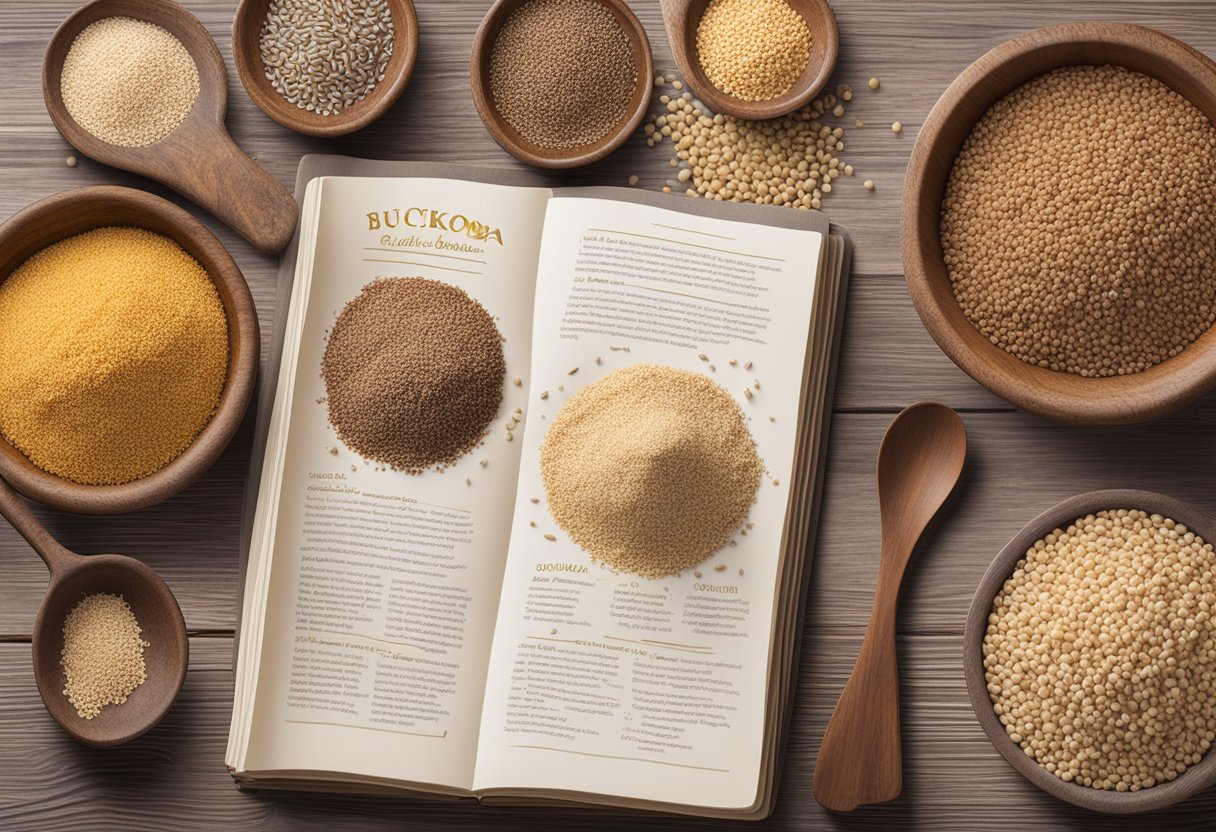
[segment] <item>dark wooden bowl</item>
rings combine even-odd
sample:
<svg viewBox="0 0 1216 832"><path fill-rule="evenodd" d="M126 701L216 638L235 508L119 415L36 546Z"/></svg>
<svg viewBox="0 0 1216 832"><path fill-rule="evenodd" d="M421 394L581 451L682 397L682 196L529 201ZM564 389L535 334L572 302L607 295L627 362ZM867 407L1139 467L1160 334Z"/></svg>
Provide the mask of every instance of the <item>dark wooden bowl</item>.
<svg viewBox="0 0 1216 832"><path fill-rule="evenodd" d="M803 107L823 89L834 70L839 50L839 36L834 13L828 0L790 0L790 4L807 22L813 40L807 66L788 92L778 97L765 101L747 101L727 94L716 88L703 71L696 46L697 29L710 0L660 0L670 45L679 71L698 99L714 112L751 120L770 119L785 115Z"/></svg>
<svg viewBox="0 0 1216 832"><path fill-rule="evenodd" d="M179 192L211 212L262 251L276 254L285 248L294 233L298 209L290 192L235 145L225 126L227 103L227 70L220 51L204 26L186 9L172 0L93 0L69 16L54 33L45 53L42 76L43 94L49 115L64 138L84 155L108 165L143 175ZM77 35L95 21L114 16L125 16L159 25L175 36L187 50L198 68L200 88L198 99L184 121L164 139L145 147L121 147L99 139L75 123L63 102L60 84L63 63Z"/></svg>
<svg viewBox="0 0 1216 832"><path fill-rule="evenodd" d="M250 291L237 265L217 238L186 211L157 196L130 188L99 186L59 192L24 209L0 226L0 282L34 253L57 241L102 226L134 226L169 236L202 265L215 284L227 316L230 352L227 378L215 415L194 441L177 459L145 478L121 485L80 485L38 469L16 448L0 437L0 475L26 496L62 510L88 514L126 513L156 504L179 492L210 467L229 442L243 418L252 395L260 351L258 321Z"/></svg>
<svg viewBox="0 0 1216 832"><path fill-rule="evenodd" d="M1216 542L1216 520L1189 504L1157 493L1137 490L1105 490L1085 493L1063 501L1038 516L1013 537L995 558L976 590L967 618L964 637L964 665L967 687L973 709L988 738L1009 764L1033 784L1062 800L1087 809L1114 814L1129 814L1163 809L1216 784L1216 753L1208 752L1199 763L1190 767L1174 780L1134 792L1105 791L1065 781L1044 769L1009 737L995 712L987 690L982 646L993 601L1019 561L1033 544L1055 529L1066 527L1079 517L1105 510L1132 509L1161 514L1184 524L1207 542Z"/></svg>
<svg viewBox="0 0 1216 832"><path fill-rule="evenodd" d="M1119 23L1071 23L1035 30L996 47L967 68L948 88L931 112L916 141L905 180L901 221L902 256L909 292L924 325L943 351L963 370L995 394L1025 410L1054 419L1079 424L1128 424L1155 418L1190 403L1216 385L1216 326L1173 358L1138 374L1095 379L1029 365L1000 349L979 332L956 303L943 260L939 234L940 206L954 160L975 123L994 103L1020 85L1048 71L1064 66L1115 64L1152 77L1178 92L1216 123L1216 66L1193 49L1155 30Z"/></svg>
<svg viewBox="0 0 1216 832"><path fill-rule="evenodd" d="M414 68L418 51L418 26L415 8L411 0L389 0L394 30L393 53L386 67L384 79L361 101L332 116L324 116L301 109L291 104L277 92L266 78L260 52L260 33L270 0L241 0L234 17L232 28L232 50L238 76L247 94L264 113L280 124L303 134L319 137L332 137L345 135L366 127L385 113L403 93Z"/></svg>
<svg viewBox="0 0 1216 832"><path fill-rule="evenodd" d="M506 122L494 104L490 82L490 58L499 31L513 12L529 0L496 0L484 18L476 34L471 51L470 74L473 101L486 129L500 146L521 161L535 167L549 169L569 169L588 165L605 157L624 143L640 125L647 112L653 88L654 68L650 43L642 25L624 0L596 0L612 12L629 40L638 79L627 113L615 129L598 143L565 149L542 148L528 141Z"/></svg>

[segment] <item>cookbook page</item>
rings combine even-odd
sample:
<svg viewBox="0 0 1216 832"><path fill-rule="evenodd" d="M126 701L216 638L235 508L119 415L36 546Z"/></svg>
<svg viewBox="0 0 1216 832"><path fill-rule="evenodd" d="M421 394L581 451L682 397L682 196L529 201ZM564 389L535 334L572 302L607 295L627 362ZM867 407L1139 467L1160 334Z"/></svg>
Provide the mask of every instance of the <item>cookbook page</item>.
<svg viewBox="0 0 1216 832"><path fill-rule="evenodd" d="M295 303L302 303L298 352L283 361L291 380L274 405L284 410L286 435L277 495L264 495L258 510L270 512L271 568L245 770L261 772L318 771L469 789L491 636L507 545L521 446L514 438L524 420L538 245L548 191L451 180L327 178L320 181L320 207L312 274L296 288Z"/></svg>
<svg viewBox="0 0 1216 832"><path fill-rule="evenodd" d="M559 195L548 206L538 274L531 393L514 521L489 673L475 784L480 793L533 789L722 808L747 808L757 802L775 595L790 486L812 298L824 243L823 233L696 216L649 205ZM707 511L687 497L707 490L668 469L695 451L696 425L681 408L718 428L730 410L740 413L763 467L750 510L722 546L702 561L669 575L682 541L662 540L664 522L701 536L687 514ZM690 385L706 395L665 406L638 405L637 388L655 380ZM712 381L729 399L700 388L686 373ZM653 546L620 530L655 529ZM636 490L652 504L620 503L622 493ZM581 435L595 450L587 454L566 440ZM611 549L617 537L634 540L630 552ZM717 409L702 413L703 398ZM562 455L579 455L574 467Z"/></svg>

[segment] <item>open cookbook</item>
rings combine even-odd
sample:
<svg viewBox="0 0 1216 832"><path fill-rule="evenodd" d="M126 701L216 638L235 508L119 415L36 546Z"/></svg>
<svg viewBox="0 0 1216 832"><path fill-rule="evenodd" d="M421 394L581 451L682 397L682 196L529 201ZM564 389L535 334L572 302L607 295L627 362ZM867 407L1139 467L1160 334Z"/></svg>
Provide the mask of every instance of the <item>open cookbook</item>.
<svg viewBox="0 0 1216 832"><path fill-rule="evenodd" d="M244 529L246 562L227 766L241 787L361 792L403 792L504 803L580 803L718 817L761 819L772 811L790 705L818 506L850 249L821 212L736 205L621 188L547 188L526 175L454 166L313 156L302 160L298 181L302 212L297 243L284 259L276 333L265 377ZM736 401L764 468L745 522L701 564L661 578L613 568L577 545L553 517L541 469L541 446L566 402L607 375L643 363L707 377ZM413 474L360 453L343 441L354 433L334 427L323 367L338 318L371 283L388 278L423 278L458 289L485 309L498 328L505 364L500 405L480 440L458 458Z"/></svg>

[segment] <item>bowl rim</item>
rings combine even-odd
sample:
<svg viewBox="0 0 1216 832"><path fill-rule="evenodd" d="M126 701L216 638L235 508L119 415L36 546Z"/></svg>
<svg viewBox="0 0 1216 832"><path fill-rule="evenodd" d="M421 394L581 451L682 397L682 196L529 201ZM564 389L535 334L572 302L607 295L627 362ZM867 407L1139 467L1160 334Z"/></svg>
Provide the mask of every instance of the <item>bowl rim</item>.
<svg viewBox="0 0 1216 832"><path fill-rule="evenodd" d="M259 39L261 23L270 0L240 0L234 15L231 30L232 57L242 86L249 97L263 113L279 124L302 134L323 138L342 136L362 129L380 118L395 104L406 88L417 60L419 37L417 14L412 0L387 0L394 21L394 50L385 71L385 78L361 101L322 121L318 120L287 101L267 82L256 48Z"/></svg>
<svg viewBox="0 0 1216 832"><path fill-rule="evenodd" d="M941 194L962 141L975 123L960 112L978 104L981 113L1011 90L1055 67L1099 63L1138 64L1131 69L1147 74L1179 92L1179 78L1213 98L1206 110L1216 124L1216 64L1193 48L1157 30L1131 24L1095 21L1060 24L1033 30L997 45L961 72L935 104L918 135L907 169L901 203L901 252L907 288L920 319L935 342L957 366L992 393L1026 411L1065 422L1092 425L1130 424L1156 418L1185 406L1216 386L1216 325L1176 356L1138 374L1097 379L1080 377L1026 364L988 341L963 314L951 292L942 259L938 229ZM1114 48L1123 60L1087 60L1087 55ZM957 143L951 140L952 133L962 133Z"/></svg>
<svg viewBox="0 0 1216 832"><path fill-rule="evenodd" d="M1083 808L1111 814L1128 814L1158 810L1171 806L1216 783L1216 748L1210 749L1198 763L1191 766L1174 780L1134 792L1106 791L1064 781L1044 769L1008 736L994 710L987 688L982 646L992 602L1019 561L1034 543L1055 529L1065 527L1079 518L1098 511L1126 508L1161 514L1185 525L1209 543L1216 543L1216 519L1189 503L1155 492L1133 489L1109 489L1082 493L1059 502L1034 518L1010 539L993 560L979 584L968 611L964 633L963 658L967 689L973 710L988 739L1009 764L1035 786L1064 801Z"/></svg>
<svg viewBox="0 0 1216 832"><path fill-rule="evenodd" d="M545 155L529 148L505 122L495 106L488 81L490 54L497 34L509 15L529 0L495 0L479 24L471 49L469 66L471 91L475 108L486 129L499 146L520 161L537 168L555 170L566 170L585 166L603 159L623 145L636 131L648 113L653 91L654 68L653 51L645 28L627 3L622 0L594 0L613 12L631 42L631 52L636 42L642 57L641 65L636 67L641 95L632 113L620 123L615 130L598 143L579 147L561 155Z"/></svg>
<svg viewBox="0 0 1216 832"><path fill-rule="evenodd" d="M227 376L214 414L188 447L167 465L148 476L120 485L82 485L39 469L13 445L0 436L0 475L26 497L61 510L83 514L121 514L147 508L177 494L210 468L231 440L243 420L252 396L260 352L260 329L252 295L240 269L216 236L184 209L156 195L126 187L102 185L71 189L52 194L22 209L0 225L0 251L15 249L25 251L9 268L0 270L0 284L34 253L54 243L92 229L116 225L144 227L134 222L72 219L86 205L120 208L161 227L152 229L174 240L203 266L221 298L228 324L229 360ZM41 230L46 223L67 215L69 228L65 233Z"/></svg>
<svg viewBox="0 0 1216 832"><path fill-rule="evenodd" d="M835 14L828 0L793 0L792 5L801 15L803 6L813 7L818 23L803 15L812 33L821 36L814 38L807 66L787 92L770 100L748 101L721 91L707 77L702 67L696 45L696 35L706 7L713 0L689 0L683 17L684 29L679 33L680 47L686 58L685 82L696 86L696 96L715 114L720 113L746 120L764 120L782 117L802 108L824 90L835 69L839 53L839 30Z"/></svg>

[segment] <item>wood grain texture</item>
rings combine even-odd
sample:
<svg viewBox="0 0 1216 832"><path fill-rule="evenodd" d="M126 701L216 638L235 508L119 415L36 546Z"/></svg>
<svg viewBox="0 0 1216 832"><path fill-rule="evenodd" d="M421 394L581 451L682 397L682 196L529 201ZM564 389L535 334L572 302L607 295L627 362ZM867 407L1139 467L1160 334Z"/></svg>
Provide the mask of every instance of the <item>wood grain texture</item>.
<svg viewBox="0 0 1216 832"><path fill-rule="evenodd" d="M904 288L897 235L903 174L916 132L939 95L962 69L996 44L1034 27L1077 19L1117 19L1156 27L1216 55L1216 6L1208 0L834 0L842 44L834 80L857 91L845 117L845 159L859 174L834 190L824 205L856 246L819 543L814 560L804 654L778 812L763 828L865 830L1209 830L1216 815L1216 794L1209 790L1164 815L1112 820L1063 804L1025 782L993 749L970 710L962 670L962 630L971 596L994 555L1029 519L1064 497L1097 488L1132 487L1162 491L1216 514L1210 467L1216 455L1216 395L1139 428L1082 429L1048 422L1010 409L953 366L923 330ZM176 592L191 630L191 669L177 707L147 736L119 751L90 750L71 741L46 714L33 681L29 637L47 574L14 531L0 528L0 561L6 590L0 613L0 829L120 828L415 829L727 829L710 823L572 811L493 810L380 800L241 795L222 768L231 701L231 629L235 620L237 531L253 415L249 416L214 468L173 500L130 516L79 518L36 507L35 514L71 549L84 552L118 551L138 557L159 571ZM920 399L936 399L963 410L971 450L960 487L917 549L903 587L897 642L900 657L905 783L900 800L837 817L821 810L809 795L813 760L825 726L860 646L878 570L879 512L873 477L877 445L894 412ZM228 128L241 147L282 184L290 184L302 152L340 152L374 158L435 160L520 168L484 131L468 93L469 49L486 0L417 0L421 48L415 72L401 100L379 122L351 136L325 141L299 135L271 121L230 82ZM217 233L246 274L264 332L273 320L276 262L162 185L82 159L75 169L63 165L72 150L56 132L41 101L39 72L44 46L75 0L3 0L0 4L0 60L5 118L0 125L0 218L49 193L88 184L123 184L146 188L186 207ZM558 184L625 184L631 174L652 190L675 178L668 154L635 137L605 162L550 178ZM184 0L210 31L231 68L229 35L235 0ZM630 1L650 35L657 72L674 71L657 0ZM877 93L864 86L873 74L883 81ZM865 177L878 182L873 194L859 187ZM898 137L887 128L898 118L906 128Z"/></svg>

